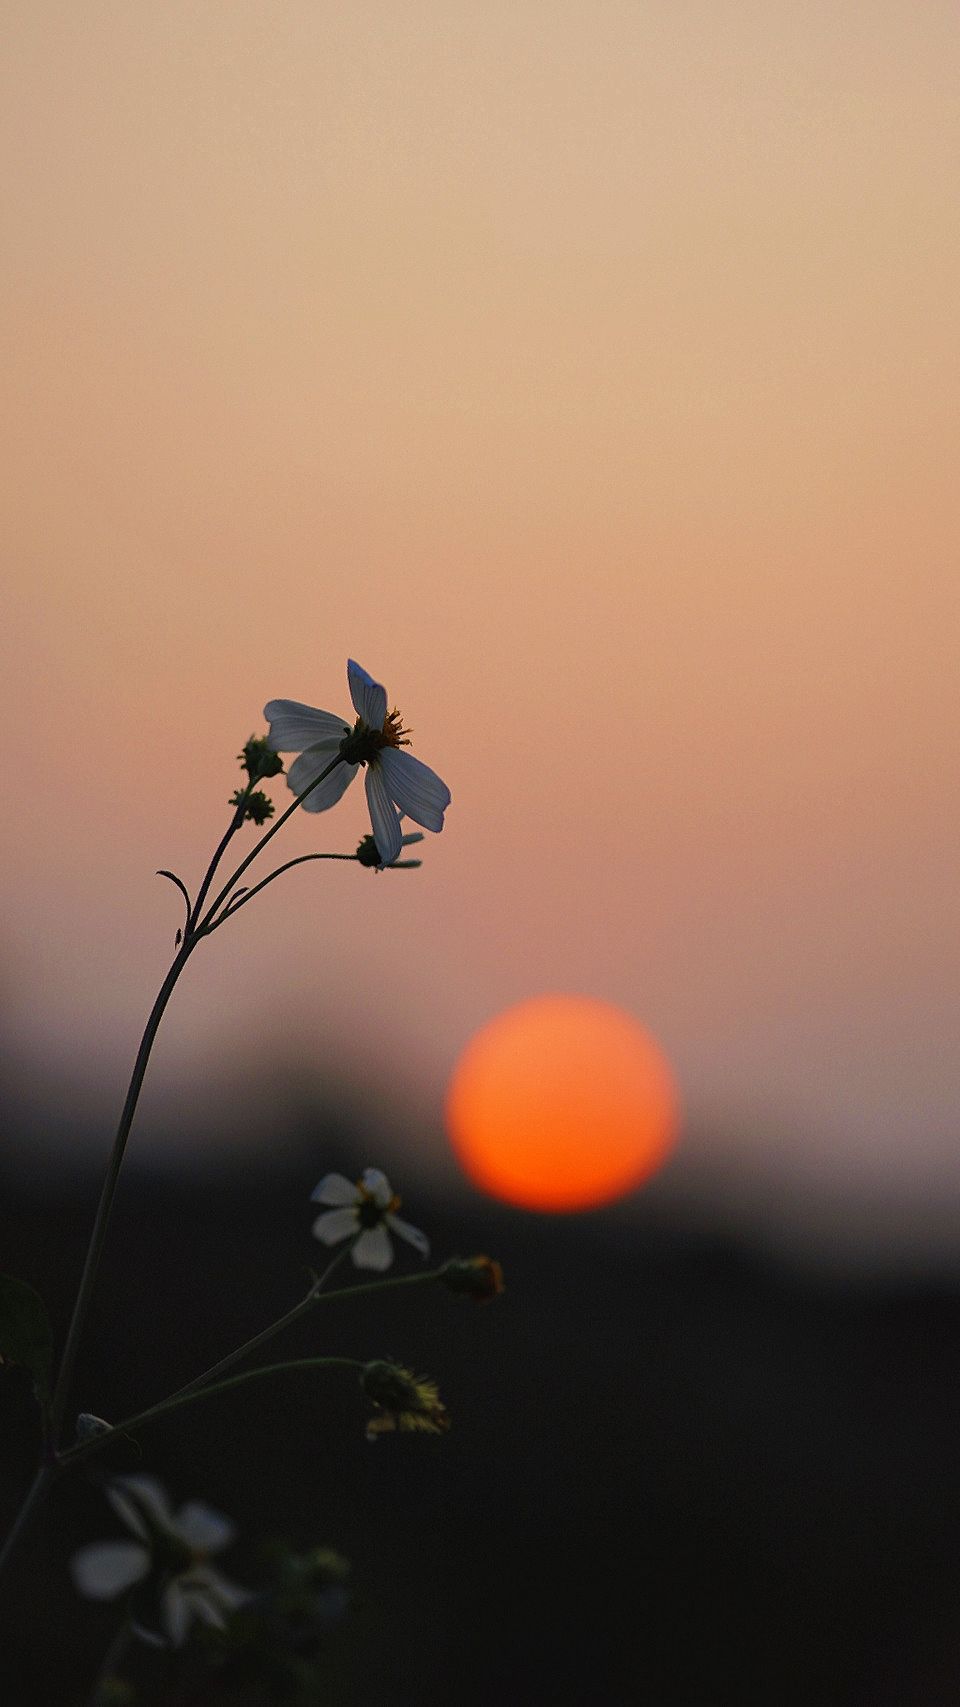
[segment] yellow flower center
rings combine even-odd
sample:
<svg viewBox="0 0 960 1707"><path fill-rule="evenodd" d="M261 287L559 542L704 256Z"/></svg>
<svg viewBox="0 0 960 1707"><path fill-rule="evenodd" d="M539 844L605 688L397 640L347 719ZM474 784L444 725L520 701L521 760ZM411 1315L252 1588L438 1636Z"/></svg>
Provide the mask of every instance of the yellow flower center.
<svg viewBox="0 0 960 1707"><path fill-rule="evenodd" d="M405 745L410 745L410 731L403 729L400 712L395 708L389 712L384 722L383 727L378 738L378 746L398 748Z"/></svg>
<svg viewBox="0 0 960 1707"><path fill-rule="evenodd" d="M340 743L340 756L351 764L366 764L376 758L380 752L389 747L395 748L410 745L410 731L404 729L399 711L395 707L385 718L382 729L373 729L358 716L352 731L348 733Z"/></svg>

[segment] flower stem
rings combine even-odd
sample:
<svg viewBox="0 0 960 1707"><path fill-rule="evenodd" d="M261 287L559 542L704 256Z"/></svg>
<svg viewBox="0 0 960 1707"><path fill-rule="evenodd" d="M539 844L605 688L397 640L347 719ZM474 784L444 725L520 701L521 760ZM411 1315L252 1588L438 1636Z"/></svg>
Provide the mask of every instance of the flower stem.
<svg viewBox="0 0 960 1707"><path fill-rule="evenodd" d="M202 1399L218 1395L255 1380L287 1372L334 1368L362 1369L367 1367L362 1359L323 1356L296 1360L259 1367L228 1378L224 1381L173 1396L70 1448L59 1457L58 1465L65 1468L100 1451L116 1436L132 1433L147 1424Z"/></svg>
<svg viewBox="0 0 960 1707"><path fill-rule="evenodd" d="M158 993L140 1044L102 1191L51 1406L47 1443L57 1443L72 1374L107 1231L116 1186L150 1053L161 1019L177 981L189 957L216 910L246 868L306 796L341 762L340 755L303 791L248 855L210 908L204 921L200 922L200 910L226 846L243 821L246 796L250 790L249 784L214 854L203 881L182 944Z"/></svg>
<svg viewBox="0 0 960 1707"><path fill-rule="evenodd" d="M328 766L299 794L282 814L269 828L240 864L212 903L203 919L199 920L199 909L195 908L196 917L193 928L197 935L205 934L211 927L216 911L227 898L237 882L253 861L299 806L332 772L343 760L339 752Z"/></svg>
<svg viewBox="0 0 960 1707"><path fill-rule="evenodd" d="M321 1290L328 1278L347 1255L351 1247L347 1244L330 1263L302 1300L270 1325L169 1397L178 1399L198 1391L244 1358L252 1354L286 1328L309 1312L316 1303L409 1285L423 1284L439 1278L443 1269L430 1270L410 1275L345 1287L327 1293Z"/></svg>
<svg viewBox="0 0 960 1707"><path fill-rule="evenodd" d="M318 860L356 861L357 854L327 853L311 853L294 858L277 868L248 890L243 895L226 906L220 917L207 927L206 934L210 934L229 917L231 917L275 879L287 871L300 864Z"/></svg>
<svg viewBox="0 0 960 1707"><path fill-rule="evenodd" d="M45 1498L51 1484L59 1472L59 1465L45 1462L38 1470L0 1551L0 1576L9 1565L29 1527L33 1517Z"/></svg>
<svg viewBox="0 0 960 1707"><path fill-rule="evenodd" d="M363 1283L324 1293L319 1289L336 1264L347 1254L349 1247L345 1247L323 1273L304 1299L267 1328L182 1388L143 1412L69 1448L58 1456L57 1467L65 1468L99 1450L113 1438L130 1432L143 1423L167 1414L200 1397L225 1390L252 1378L288 1369L303 1369L313 1367L364 1367L357 1360L332 1357L315 1358L260 1367L223 1381L215 1380L220 1373L257 1349L311 1309L314 1304L431 1283L443 1275L443 1267L412 1274Z"/></svg>
<svg viewBox="0 0 960 1707"><path fill-rule="evenodd" d="M167 1004L197 939L191 936L185 940L174 959L157 995L143 1034L131 1077L98 1207L51 1405L49 1439L55 1442L59 1434L78 1349L102 1252L123 1157L153 1043Z"/></svg>
<svg viewBox="0 0 960 1707"><path fill-rule="evenodd" d="M253 782L251 778L237 805L234 816L227 828L212 858L198 892L197 898L189 914L186 933L188 936L195 932L203 904L220 861L230 841L244 821L247 799L253 787Z"/></svg>
<svg viewBox="0 0 960 1707"><path fill-rule="evenodd" d="M349 1252L351 1245L347 1245L337 1253L311 1287L305 1298L274 1322L169 1396L178 1399L194 1392L205 1386L247 1356L251 1354L308 1311L328 1279L337 1269Z"/></svg>
<svg viewBox="0 0 960 1707"><path fill-rule="evenodd" d="M126 1618L115 1633L106 1651L87 1699L88 1707L105 1707L116 1698L108 1689L109 1685L120 1682L117 1669L125 1658L133 1636L133 1628L130 1619Z"/></svg>

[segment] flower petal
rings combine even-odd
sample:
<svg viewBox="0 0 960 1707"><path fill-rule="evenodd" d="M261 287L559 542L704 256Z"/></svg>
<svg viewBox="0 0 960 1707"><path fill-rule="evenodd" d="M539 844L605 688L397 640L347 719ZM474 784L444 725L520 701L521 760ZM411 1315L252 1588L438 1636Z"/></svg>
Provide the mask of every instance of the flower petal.
<svg viewBox="0 0 960 1707"><path fill-rule="evenodd" d="M394 1193L386 1175L380 1169L366 1168L362 1177L362 1185L365 1190L379 1208L386 1208L392 1200Z"/></svg>
<svg viewBox="0 0 960 1707"><path fill-rule="evenodd" d="M106 1490L106 1496L113 1508L132 1532L142 1540L148 1541L152 1539L151 1523L161 1529L169 1530L172 1523L172 1513L167 1495L159 1481L148 1475L136 1475L114 1478Z"/></svg>
<svg viewBox="0 0 960 1707"><path fill-rule="evenodd" d="M325 1245L331 1245L353 1236L358 1227L358 1219L356 1209L344 1208L329 1211L321 1215L313 1222L312 1235Z"/></svg>
<svg viewBox="0 0 960 1707"><path fill-rule="evenodd" d="M444 813L451 800L451 792L432 769L402 749L387 747L379 754L379 762L382 767L390 797L404 813L426 829L436 832L442 831Z"/></svg>
<svg viewBox="0 0 960 1707"><path fill-rule="evenodd" d="M350 733L350 725L341 718L325 711L315 709L299 702L278 699L270 701L264 708L263 714L270 724L267 740L270 747L277 752L299 752L308 747L321 742L337 745L344 736Z"/></svg>
<svg viewBox="0 0 960 1707"><path fill-rule="evenodd" d="M340 1206L359 1203L360 1197L357 1186L342 1174L330 1173L323 1178L312 1193L310 1200L333 1206Z"/></svg>
<svg viewBox="0 0 960 1707"><path fill-rule="evenodd" d="M223 1576L218 1570L207 1566L198 1566L190 1574L190 1584L200 1583L201 1589L213 1599L219 1607L231 1612L255 1598L253 1591L244 1588Z"/></svg>
<svg viewBox="0 0 960 1707"><path fill-rule="evenodd" d="M295 794L300 794L325 770L336 757L336 747L328 745L315 745L306 749L290 766L287 775L288 785ZM303 810L313 813L328 809L339 800L356 773L358 766L341 762L322 783L318 784L302 803Z"/></svg>
<svg viewBox="0 0 960 1707"><path fill-rule="evenodd" d="M135 1542L120 1541L88 1545L80 1549L71 1559L70 1570L77 1591L90 1598L108 1600L116 1597L148 1574L152 1559L147 1548Z"/></svg>
<svg viewBox="0 0 960 1707"><path fill-rule="evenodd" d="M380 762L373 760L367 764L365 788L375 843L383 865L390 865L398 856L402 847L400 819L392 803L384 778Z"/></svg>
<svg viewBox="0 0 960 1707"><path fill-rule="evenodd" d="M382 1224L374 1228L363 1231L353 1248L352 1255L353 1262L357 1267L378 1271L383 1271L391 1266L393 1259L393 1251L390 1239L385 1226Z"/></svg>
<svg viewBox="0 0 960 1707"><path fill-rule="evenodd" d="M386 1224L391 1231L408 1242L425 1258L430 1254L430 1242L424 1233L396 1215L388 1213L385 1217Z"/></svg>
<svg viewBox="0 0 960 1707"><path fill-rule="evenodd" d="M190 1614L208 1625L221 1630L226 1627L225 1611L231 1611L249 1597L245 1592L234 1588L215 1571L203 1566L199 1566L180 1576L177 1583Z"/></svg>
<svg viewBox="0 0 960 1707"><path fill-rule="evenodd" d="M236 1532L236 1527L232 1521L202 1502L189 1502L182 1507L175 1519L175 1529L190 1548L209 1553L219 1552L229 1544Z"/></svg>
<svg viewBox="0 0 960 1707"><path fill-rule="evenodd" d="M162 1599L162 1611L161 1620L171 1643L176 1647L182 1646L187 1636L192 1618L192 1608L182 1590L178 1579L174 1579L165 1590Z"/></svg>
<svg viewBox="0 0 960 1707"><path fill-rule="evenodd" d="M131 1632L140 1640L155 1648L164 1648L168 1645L166 1639L156 1632L151 1630L136 1620L131 1620L130 1625Z"/></svg>
<svg viewBox="0 0 960 1707"><path fill-rule="evenodd" d="M387 697L385 688L377 682L353 660L348 660L347 670L349 686L352 700L359 717L371 728L378 731L382 730L387 714Z"/></svg>

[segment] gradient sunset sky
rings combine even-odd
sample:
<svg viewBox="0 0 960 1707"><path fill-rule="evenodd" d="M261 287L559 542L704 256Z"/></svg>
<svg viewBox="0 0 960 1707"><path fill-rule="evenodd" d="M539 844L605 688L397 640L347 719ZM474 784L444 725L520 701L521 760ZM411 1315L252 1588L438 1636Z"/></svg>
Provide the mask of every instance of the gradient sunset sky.
<svg viewBox="0 0 960 1707"><path fill-rule="evenodd" d="M5 617L0 635L8 693L4 1025L20 1062L52 1062L113 1109L179 921L177 897L152 872L171 865L193 883L225 823L237 752L273 696L346 711L345 659L353 655L381 681L454 796L446 826L413 876L320 865L294 872L195 957L151 1069L158 1091L221 1072L255 1036L319 1072L351 1062L374 1098L403 1103L425 1164L436 1153L442 1086L471 1032L503 1005L545 989L578 991L620 1003L655 1032L676 1069L688 1120L670 1189L768 1203L787 1222L811 1202L956 1218L960 1203L957 905L960 15L953 4L587 0L111 4L7 0L2 58ZM359 787L332 814L293 823L280 846L352 850L367 821Z"/></svg>

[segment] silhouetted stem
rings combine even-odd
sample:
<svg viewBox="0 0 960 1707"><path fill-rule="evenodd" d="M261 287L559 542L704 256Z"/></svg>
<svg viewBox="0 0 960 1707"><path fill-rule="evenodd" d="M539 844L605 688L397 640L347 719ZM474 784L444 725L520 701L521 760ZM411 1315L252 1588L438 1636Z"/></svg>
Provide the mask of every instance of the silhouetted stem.
<svg viewBox="0 0 960 1707"><path fill-rule="evenodd" d="M210 934L238 911L275 879L287 871L301 864L319 860L356 861L357 854L321 853L313 853L294 858L277 868L248 890L238 899L229 904L217 920L207 926L205 934Z"/></svg>
<svg viewBox="0 0 960 1707"><path fill-rule="evenodd" d="M88 1707L106 1707L107 1703L120 1698L109 1691L108 1686L114 1682L119 1682L117 1669L124 1659L133 1637L133 1629L130 1619L126 1618L122 1623L109 1644L87 1699Z"/></svg>
<svg viewBox="0 0 960 1707"><path fill-rule="evenodd" d="M325 780L342 760L339 753L331 762L294 800L279 818L275 821L236 869L229 880L210 906L204 919L192 927L199 936L210 928L217 910L226 899L242 875L267 844L279 831L292 814L320 783ZM195 914L199 919L199 910L195 908Z"/></svg>
<svg viewBox="0 0 960 1707"><path fill-rule="evenodd" d="M218 865L230 841L244 821L247 799L253 786L252 779L247 785L240 801L237 805L234 816L227 828L215 852L199 889L196 901L189 914L187 929L187 935L195 933L202 907Z"/></svg>
<svg viewBox="0 0 960 1707"><path fill-rule="evenodd" d="M349 1242L334 1257L303 1299L281 1317L172 1394L169 1398L179 1398L191 1393L208 1384L245 1357L254 1352L307 1312L311 1305L315 1302L327 1280L337 1269L349 1253L351 1246Z"/></svg>
<svg viewBox="0 0 960 1707"><path fill-rule="evenodd" d="M36 1512L45 1498L51 1484L59 1472L59 1466L55 1464L44 1464L37 1472L0 1552L0 1575L8 1567L20 1545Z"/></svg>
<svg viewBox="0 0 960 1707"><path fill-rule="evenodd" d="M251 1381L287 1372L334 1368L364 1369L366 1365L363 1360L341 1357L317 1357L264 1366L230 1377L226 1380L172 1397L76 1445L60 1456L59 1465L64 1468L101 1450L117 1436L131 1434L148 1424L203 1399L213 1397L241 1386Z"/></svg>
<svg viewBox="0 0 960 1707"><path fill-rule="evenodd" d="M127 1093L98 1207L51 1406L50 1437L55 1444L59 1434L75 1362L106 1235L119 1175L129 1134L153 1043L167 1004L197 939L191 935L183 942L161 986L142 1037Z"/></svg>

